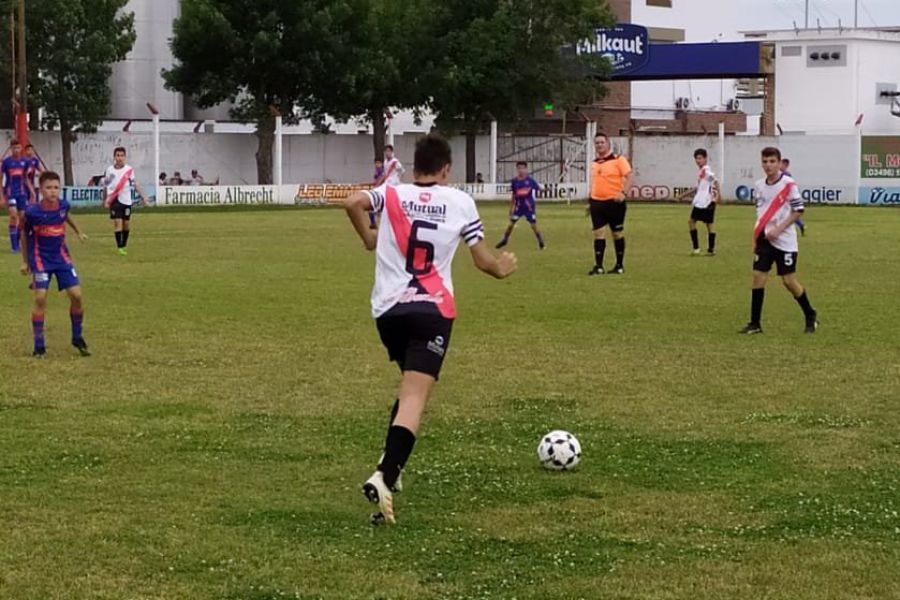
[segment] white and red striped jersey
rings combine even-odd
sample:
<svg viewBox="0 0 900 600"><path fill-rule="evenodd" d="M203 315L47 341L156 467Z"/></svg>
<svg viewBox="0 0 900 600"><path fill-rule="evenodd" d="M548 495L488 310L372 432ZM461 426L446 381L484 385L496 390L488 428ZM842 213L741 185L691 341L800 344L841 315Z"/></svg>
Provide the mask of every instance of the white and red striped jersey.
<svg viewBox="0 0 900 600"><path fill-rule="evenodd" d="M372 210L382 214L377 238L375 280L371 301L373 317L377 318L392 309L404 312L438 313L445 318L452 319L456 316L451 267L460 240L472 247L484 238L484 230L473 197L454 188L437 185L403 184L398 186L383 186L368 192Z"/></svg>
<svg viewBox="0 0 900 600"><path fill-rule="evenodd" d="M401 176L404 171L403 167L399 160L395 156L385 162L384 166L386 178L384 184L384 185L397 186L401 184Z"/></svg>
<svg viewBox="0 0 900 600"><path fill-rule="evenodd" d="M786 174L781 174L780 178L773 184L769 184L765 178L758 181L755 186L757 217L755 234L759 236L777 226L791 216L792 211L804 211L804 206L800 192L794 180ZM785 252L798 252L798 241L795 227L789 226L776 239L771 242L774 247Z"/></svg>
<svg viewBox="0 0 900 600"><path fill-rule="evenodd" d="M121 169L117 169L114 165L107 168L104 179L104 184L107 194L107 202L111 204L114 200L118 200L120 204L127 206L131 206L133 202L134 172L133 168L128 165L124 165Z"/></svg>
<svg viewBox="0 0 900 600"><path fill-rule="evenodd" d="M707 209L714 200L714 191L715 175L707 164L699 171L697 189L693 201L693 206L700 209Z"/></svg>

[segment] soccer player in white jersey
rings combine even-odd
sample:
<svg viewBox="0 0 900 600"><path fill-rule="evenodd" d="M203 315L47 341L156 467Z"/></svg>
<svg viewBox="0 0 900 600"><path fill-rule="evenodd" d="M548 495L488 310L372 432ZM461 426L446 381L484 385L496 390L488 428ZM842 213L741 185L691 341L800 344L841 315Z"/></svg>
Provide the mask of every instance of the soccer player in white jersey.
<svg viewBox="0 0 900 600"><path fill-rule="evenodd" d="M818 327L817 313L811 305L805 290L796 277L798 254L798 241L794 223L803 215L804 207L800 192L792 178L781 171L781 155L778 148L768 147L762 150L762 167L766 177L756 183L756 196L757 218L753 236L755 251L753 271L751 321L739 332L743 334L762 334L761 319L766 282L773 263L777 265L777 273L796 300L804 313L806 333L814 333Z"/></svg>
<svg viewBox="0 0 900 600"><path fill-rule="evenodd" d="M114 221L115 236L118 252L122 256L127 256L127 246L130 230L130 223L133 201L133 190L137 191L141 198L143 204L147 205L147 199L134 175L134 169L126 164L126 151L124 147L117 147L114 151L114 164L107 168L104 178L104 189L103 196L104 206L109 209L110 219Z"/></svg>
<svg viewBox="0 0 900 600"><path fill-rule="evenodd" d="M404 171L403 166L394 154L394 147L390 144L385 146L384 151L384 155L383 174L376 181L376 187L383 185L387 185L396 186L401 184L401 176Z"/></svg>
<svg viewBox="0 0 900 600"><path fill-rule="evenodd" d="M447 186L451 168L451 150L448 142L439 135L429 134L416 143L414 162L415 184L388 185L369 191L356 192L344 201L337 200L346 210L354 228L367 249L376 251L375 282L371 297L372 313L390 360L398 363L402 376L398 397L392 410L382 457L376 471L364 484L363 491L367 499L380 507L373 521L395 522L392 493L399 490L398 479L412 451L427 400L438 377L449 345L452 326L457 313L450 267L459 242L463 241L469 247L475 266L485 273L499 279L509 276L516 270L516 257L509 252L495 256L484 241L484 230L473 198L464 192ZM369 229L367 213L371 209L381 214L381 225L377 231Z"/></svg>
<svg viewBox="0 0 900 600"><path fill-rule="evenodd" d="M716 235L714 223L718 197L718 188L715 176L708 164L708 154L705 149L701 148L694 151L694 160L699 169L697 188L693 189L694 196L692 204L692 210L689 220L689 227L692 244L692 254L697 255L701 254L697 224L700 221L706 225L708 236L708 244L707 255L715 256Z"/></svg>

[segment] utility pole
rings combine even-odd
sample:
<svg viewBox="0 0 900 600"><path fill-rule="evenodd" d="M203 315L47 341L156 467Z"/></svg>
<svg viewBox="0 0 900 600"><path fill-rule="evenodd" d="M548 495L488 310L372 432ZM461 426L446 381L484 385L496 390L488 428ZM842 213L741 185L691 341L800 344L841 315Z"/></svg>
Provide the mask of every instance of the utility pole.
<svg viewBox="0 0 900 600"><path fill-rule="evenodd" d="M21 111L27 114L27 94L26 47L25 6L25 0L18 0L18 16L17 23L18 35L17 70L18 99Z"/></svg>
<svg viewBox="0 0 900 600"><path fill-rule="evenodd" d="M805 14L804 29L809 29L809 4L810 0L805 0Z"/></svg>
<svg viewBox="0 0 900 600"><path fill-rule="evenodd" d="M859 0L854 0L854 28L857 29L858 27L858 18Z"/></svg>

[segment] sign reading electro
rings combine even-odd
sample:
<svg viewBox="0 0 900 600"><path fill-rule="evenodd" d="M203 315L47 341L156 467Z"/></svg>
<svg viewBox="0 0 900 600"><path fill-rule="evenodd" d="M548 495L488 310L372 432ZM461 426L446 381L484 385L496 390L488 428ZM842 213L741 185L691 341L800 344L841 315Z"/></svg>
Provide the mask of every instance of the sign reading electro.
<svg viewBox="0 0 900 600"><path fill-rule="evenodd" d="M595 30L595 37L583 40L577 44L575 50L576 54L598 54L608 59L612 67L612 74L617 75L624 75L635 71L645 66L649 59L649 41L647 29L641 26L629 24L620 24L611 29L599 28Z"/></svg>

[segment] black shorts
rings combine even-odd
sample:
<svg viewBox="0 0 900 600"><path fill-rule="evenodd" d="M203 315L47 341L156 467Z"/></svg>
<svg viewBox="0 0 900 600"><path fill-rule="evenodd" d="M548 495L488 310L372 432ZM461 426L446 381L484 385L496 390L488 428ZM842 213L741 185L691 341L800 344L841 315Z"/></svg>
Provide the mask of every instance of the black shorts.
<svg viewBox="0 0 900 600"><path fill-rule="evenodd" d="M755 252L753 270L768 273L771 269L773 263L776 264L776 271L779 276L783 276L795 273L797 264L798 256L798 252L785 252L775 247L767 240L761 237L757 242Z"/></svg>
<svg viewBox="0 0 900 600"><path fill-rule="evenodd" d="M596 230L608 225L613 232L620 232L624 230L624 224L627 206L624 201L620 202L612 200L598 200L590 199L590 212L593 229Z"/></svg>
<svg viewBox="0 0 900 600"><path fill-rule="evenodd" d="M132 205L125 205L121 203L116 199L111 205L109 211L110 219L116 219L131 220Z"/></svg>
<svg viewBox="0 0 900 600"><path fill-rule="evenodd" d="M712 203L706 208L693 207L690 218L692 221L705 223L708 224L713 224L715 219L716 204Z"/></svg>
<svg viewBox="0 0 900 600"><path fill-rule="evenodd" d="M437 381L449 345L453 321L436 314L419 313L393 314L389 312L376 319L377 329L391 361L397 362L401 371L415 371L434 377Z"/></svg>

